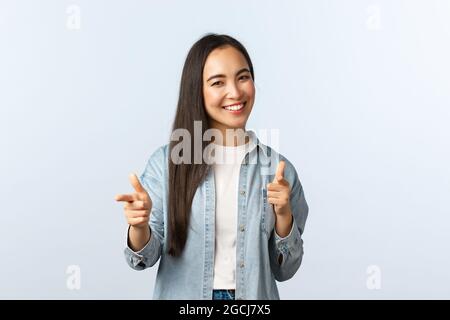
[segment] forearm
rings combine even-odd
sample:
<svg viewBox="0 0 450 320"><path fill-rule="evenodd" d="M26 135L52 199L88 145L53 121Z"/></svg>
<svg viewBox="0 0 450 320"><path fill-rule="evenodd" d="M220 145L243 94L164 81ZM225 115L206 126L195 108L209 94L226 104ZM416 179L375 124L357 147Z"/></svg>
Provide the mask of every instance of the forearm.
<svg viewBox="0 0 450 320"><path fill-rule="evenodd" d="M150 239L151 234L149 226L148 225L144 227L138 227L130 226L129 231L129 247L134 251L140 251L147 244Z"/></svg>
<svg viewBox="0 0 450 320"><path fill-rule="evenodd" d="M293 216L289 209L289 212L285 213L281 215L277 214L275 214L276 218L275 226L276 232L282 238L288 236L292 228L293 218Z"/></svg>

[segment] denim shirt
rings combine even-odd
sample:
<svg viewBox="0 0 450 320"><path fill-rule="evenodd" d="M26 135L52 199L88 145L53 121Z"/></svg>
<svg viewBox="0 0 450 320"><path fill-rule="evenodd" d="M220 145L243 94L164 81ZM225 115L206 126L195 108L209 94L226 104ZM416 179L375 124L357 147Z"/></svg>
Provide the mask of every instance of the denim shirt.
<svg viewBox="0 0 450 320"><path fill-rule="evenodd" d="M280 299L276 282L290 279L299 269L303 255L303 242L302 237L308 213L308 207L301 184L294 166L283 156L268 146L262 144L252 131L248 131L256 142L254 148L247 153L241 164L238 185L238 200L236 250L236 299ZM159 259L159 265L152 299L212 299L214 270L215 228L215 185L213 170L208 170L208 174L198 187L192 202L191 215L186 244L180 257L173 257L168 254L168 171L169 144L160 147L150 156L144 171L140 177L140 181L152 200L153 205L151 210L149 225L151 229L151 238L141 251L134 252L127 243L124 253L128 265L135 270L143 270L153 266ZM290 201L293 223L289 234L282 239L275 231L275 213L273 207L267 200L267 184L273 180L277 164L281 160L285 160L284 176L291 188Z"/></svg>

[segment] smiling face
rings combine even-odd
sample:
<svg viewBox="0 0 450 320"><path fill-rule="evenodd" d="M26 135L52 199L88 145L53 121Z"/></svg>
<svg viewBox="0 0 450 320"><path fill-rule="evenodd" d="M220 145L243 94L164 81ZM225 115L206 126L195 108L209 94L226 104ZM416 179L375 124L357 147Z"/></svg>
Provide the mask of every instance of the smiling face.
<svg viewBox="0 0 450 320"><path fill-rule="evenodd" d="M203 71L203 94L205 107L207 112L211 128L220 129L225 136L225 129L244 129L252 109L255 97L255 88L248 64L243 54L238 50L231 46L227 46L215 49L207 57Z"/></svg>

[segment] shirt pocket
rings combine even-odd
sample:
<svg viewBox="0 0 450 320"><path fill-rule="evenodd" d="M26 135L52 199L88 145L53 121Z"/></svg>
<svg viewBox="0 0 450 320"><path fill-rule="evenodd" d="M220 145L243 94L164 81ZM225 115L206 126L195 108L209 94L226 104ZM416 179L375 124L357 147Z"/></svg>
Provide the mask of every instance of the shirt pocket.
<svg viewBox="0 0 450 320"><path fill-rule="evenodd" d="M261 226L262 230L266 235L269 238L274 228L275 224L275 214L273 210L273 205L268 202L267 195L267 190L268 189L264 188L261 190L262 194L262 200L261 221Z"/></svg>

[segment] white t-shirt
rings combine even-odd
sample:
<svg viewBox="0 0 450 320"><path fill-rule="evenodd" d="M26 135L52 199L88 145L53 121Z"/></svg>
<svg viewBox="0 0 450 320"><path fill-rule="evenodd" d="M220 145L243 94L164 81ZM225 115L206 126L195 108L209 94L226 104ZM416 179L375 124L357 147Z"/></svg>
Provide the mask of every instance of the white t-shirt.
<svg viewBox="0 0 450 320"><path fill-rule="evenodd" d="M214 273L214 289L235 289L236 285L235 277L236 265L236 235L237 237L238 189L240 167L246 153L250 151L255 144L250 135L250 141L246 144L234 147L230 146L214 145L216 163L213 164L215 181L216 204L215 209L215 250Z"/></svg>

